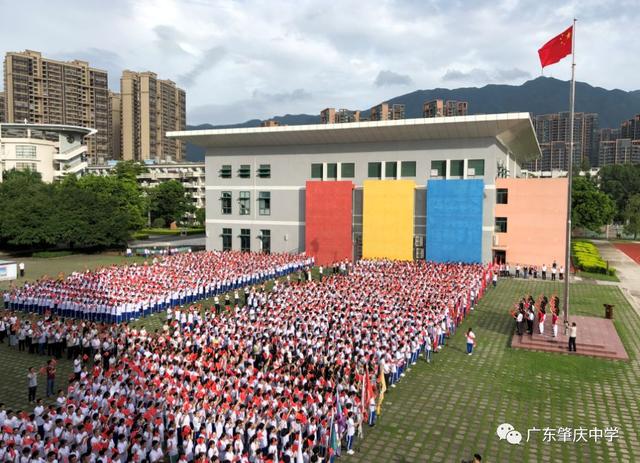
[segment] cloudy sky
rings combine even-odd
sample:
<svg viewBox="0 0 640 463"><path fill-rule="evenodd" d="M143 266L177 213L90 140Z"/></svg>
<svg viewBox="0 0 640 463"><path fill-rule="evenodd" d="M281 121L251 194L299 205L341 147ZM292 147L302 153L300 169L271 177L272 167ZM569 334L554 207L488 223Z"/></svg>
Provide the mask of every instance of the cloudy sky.
<svg viewBox="0 0 640 463"><path fill-rule="evenodd" d="M187 91L188 123L225 124L289 113L316 113L328 106L363 109L389 98L416 90L439 87L483 86L490 83L519 84L540 74L537 48L570 25L573 17L577 17L577 79L607 88L634 90L640 88L637 27L640 17L637 0L446 0L366 1L360 0L318 1L296 0L95 0L35 1L0 0L0 9L3 19L0 29L0 52L34 49L53 59L87 59L93 66L109 70L109 87L118 92L121 70L154 71L162 78L172 79ZM569 59L545 70L546 75L568 80L570 73Z"/></svg>

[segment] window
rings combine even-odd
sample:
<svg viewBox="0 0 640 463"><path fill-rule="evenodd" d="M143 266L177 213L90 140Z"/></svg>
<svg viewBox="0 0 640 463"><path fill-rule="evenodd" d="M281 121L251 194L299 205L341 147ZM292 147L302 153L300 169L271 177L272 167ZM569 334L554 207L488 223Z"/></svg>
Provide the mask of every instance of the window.
<svg viewBox="0 0 640 463"><path fill-rule="evenodd" d="M341 178L354 178L355 174L355 164L353 163L342 163L341 166Z"/></svg>
<svg viewBox="0 0 640 463"><path fill-rule="evenodd" d="M20 170L24 171L25 170L29 170L36 171L37 167L36 163L30 162L16 162L16 170Z"/></svg>
<svg viewBox="0 0 640 463"><path fill-rule="evenodd" d="M385 162L385 178L396 178L397 176L397 162Z"/></svg>
<svg viewBox="0 0 640 463"><path fill-rule="evenodd" d="M327 166L327 179L337 179L337 163L328 163Z"/></svg>
<svg viewBox="0 0 640 463"><path fill-rule="evenodd" d="M227 179L232 177L232 169L231 165L222 165L220 170L219 171L219 177Z"/></svg>
<svg viewBox="0 0 640 463"><path fill-rule="evenodd" d="M16 145L15 150L16 158L29 159L36 159L36 145Z"/></svg>
<svg viewBox="0 0 640 463"><path fill-rule="evenodd" d="M232 229L230 228L223 228L222 231L222 250L225 251L230 251L232 248Z"/></svg>
<svg viewBox="0 0 640 463"><path fill-rule="evenodd" d="M436 161L432 161L431 164L431 177L444 177L446 174L446 161L442 160L438 160Z"/></svg>
<svg viewBox="0 0 640 463"><path fill-rule="evenodd" d="M506 233L507 231L507 218L505 217L496 217L495 220L495 232L498 233Z"/></svg>
<svg viewBox="0 0 640 463"><path fill-rule="evenodd" d="M504 188L498 188L496 191L496 203L499 204L508 204L508 189Z"/></svg>
<svg viewBox="0 0 640 463"><path fill-rule="evenodd" d="M225 191L221 192L221 203L222 213L223 215L227 215L232 213L232 199L231 192L229 191Z"/></svg>
<svg viewBox="0 0 640 463"><path fill-rule="evenodd" d="M369 162L368 165L368 177L371 178L381 178L382 170L382 163L380 162Z"/></svg>
<svg viewBox="0 0 640 463"><path fill-rule="evenodd" d="M415 177L416 175L416 162L414 161L404 161L402 162L401 163L401 177Z"/></svg>
<svg viewBox="0 0 640 463"><path fill-rule="evenodd" d="M314 179L322 179L323 175L323 165L319 163L313 163L315 164L311 164L311 178Z"/></svg>
<svg viewBox="0 0 640 463"><path fill-rule="evenodd" d="M240 250L243 252L250 252L251 248L251 242L250 229L241 229L240 238Z"/></svg>
<svg viewBox="0 0 640 463"><path fill-rule="evenodd" d="M240 208L239 214L242 215L249 215L250 213L250 192L248 191L241 191L239 194L239 210Z"/></svg>
<svg viewBox="0 0 640 463"><path fill-rule="evenodd" d="M261 178L271 178L271 168L270 164L260 164L258 171L258 177Z"/></svg>
<svg viewBox="0 0 640 463"><path fill-rule="evenodd" d="M468 171L469 169L468 175L471 176L484 176L484 165L485 163L483 159L477 159L475 160L469 160L468 163ZM469 172L473 169L473 173Z"/></svg>
<svg viewBox="0 0 640 463"><path fill-rule="evenodd" d="M264 230L260 230L261 234L262 250L262 252L266 254L270 254L271 250L271 237L270 230L266 229L262 229Z"/></svg>
<svg viewBox="0 0 640 463"><path fill-rule="evenodd" d="M259 192L258 202L259 204L259 214L262 215L270 215L270 207L271 199L270 192Z"/></svg>
<svg viewBox="0 0 640 463"><path fill-rule="evenodd" d="M463 175L464 165L464 161L462 160L451 160L450 163L450 176L455 177L462 177Z"/></svg>
<svg viewBox="0 0 640 463"><path fill-rule="evenodd" d="M238 171L238 177L241 178L250 178L251 176L251 169L250 165L241 165Z"/></svg>

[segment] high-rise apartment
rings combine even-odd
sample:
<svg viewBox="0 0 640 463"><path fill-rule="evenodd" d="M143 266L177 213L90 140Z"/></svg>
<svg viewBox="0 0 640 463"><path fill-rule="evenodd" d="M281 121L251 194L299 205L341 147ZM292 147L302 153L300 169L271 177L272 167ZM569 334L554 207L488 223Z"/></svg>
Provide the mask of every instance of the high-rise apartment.
<svg viewBox="0 0 640 463"><path fill-rule="evenodd" d="M278 121L271 119L267 120L261 121L261 127L275 127L280 126L280 123Z"/></svg>
<svg viewBox="0 0 640 463"><path fill-rule="evenodd" d="M634 140L627 138L620 138L613 140L605 140L600 142L599 151L599 166L602 167L609 165L622 164L640 164L640 139Z"/></svg>
<svg viewBox="0 0 640 463"><path fill-rule="evenodd" d="M161 162L181 161L184 157L186 152L186 145L184 141L165 138L166 131L181 131L186 129L186 98L184 90L177 87L175 83L169 80L158 79L156 74L152 72L136 72L125 70L122 75L120 100L121 108L121 159L143 161L151 159Z"/></svg>
<svg viewBox="0 0 640 463"><path fill-rule="evenodd" d="M370 109L370 120L373 121L396 120L405 119L405 104L396 104L390 105L387 103L382 103L376 106L375 106Z"/></svg>
<svg viewBox="0 0 640 463"><path fill-rule="evenodd" d="M434 99L436 100L426 101L423 105L423 117L427 118L438 117L464 116L468 114L468 103L464 101L449 100L445 101L441 99Z"/></svg>
<svg viewBox="0 0 640 463"><path fill-rule="evenodd" d="M5 103L5 92L0 92L0 123L5 122L6 122Z"/></svg>
<svg viewBox="0 0 640 463"><path fill-rule="evenodd" d="M343 123L360 122L360 111L357 110L341 109L336 110L335 108L327 108L320 112L321 119L321 123L326 124Z"/></svg>
<svg viewBox="0 0 640 463"><path fill-rule="evenodd" d="M566 171L568 167L568 155L570 148L570 112L562 112L550 114L535 116L534 123L543 158L531 162L525 167L533 171L551 171L555 170ZM573 162L576 167L580 168L588 164L593 167L598 164L598 151L597 147L598 127L598 115L594 113L575 113L574 122L573 147Z"/></svg>
<svg viewBox="0 0 640 463"><path fill-rule="evenodd" d="M121 106L122 102L120 93L109 92L109 122L111 142L111 159L122 159L121 142L121 124L122 110Z"/></svg>
<svg viewBox="0 0 640 463"><path fill-rule="evenodd" d="M620 138L627 138L632 140L636 140L640 139L640 114L636 114L632 119L625 121L621 124L620 131Z"/></svg>
<svg viewBox="0 0 640 463"><path fill-rule="evenodd" d="M89 160L93 163L102 162L108 158L110 150L110 141L108 119L108 72L90 67L88 62L77 60L67 62L43 58L40 52L28 50L22 52L10 52L6 54L4 62L5 116L6 122L26 122L40 124L60 124L95 128L98 132L87 140Z"/></svg>

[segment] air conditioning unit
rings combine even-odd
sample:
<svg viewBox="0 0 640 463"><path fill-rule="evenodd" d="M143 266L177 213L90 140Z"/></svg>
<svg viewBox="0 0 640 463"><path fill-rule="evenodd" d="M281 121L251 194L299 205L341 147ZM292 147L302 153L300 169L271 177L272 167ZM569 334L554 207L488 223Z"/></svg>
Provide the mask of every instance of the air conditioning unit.
<svg viewBox="0 0 640 463"><path fill-rule="evenodd" d="M471 176L472 177L476 175L475 172L475 168L468 168L467 171L467 176Z"/></svg>
<svg viewBox="0 0 640 463"><path fill-rule="evenodd" d="M499 246L499 236L496 234L494 234L493 237L493 246Z"/></svg>
<svg viewBox="0 0 640 463"><path fill-rule="evenodd" d="M416 248L415 251L415 258L418 259L424 259L425 257L423 248Z"/></svg>

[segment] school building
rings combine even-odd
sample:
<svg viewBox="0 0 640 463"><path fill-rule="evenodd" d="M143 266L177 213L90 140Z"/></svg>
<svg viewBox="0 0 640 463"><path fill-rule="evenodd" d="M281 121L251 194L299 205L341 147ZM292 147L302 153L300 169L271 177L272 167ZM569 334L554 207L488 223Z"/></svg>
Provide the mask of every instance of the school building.
<svg viewBox="0 0 640 463"><path fill-rule="evenodd" d="M425 259L436 261L490 262L495 259L512 263L540 265L564 260L564 228L566 217L566 179L521 179L520 165L542 156L529 113L502 114L359 122L346 124L287 126L169 132L168 135L206 148L205 171L207 249L276 252L305 252L323 264L337 260L358 258Z"/></svg>

